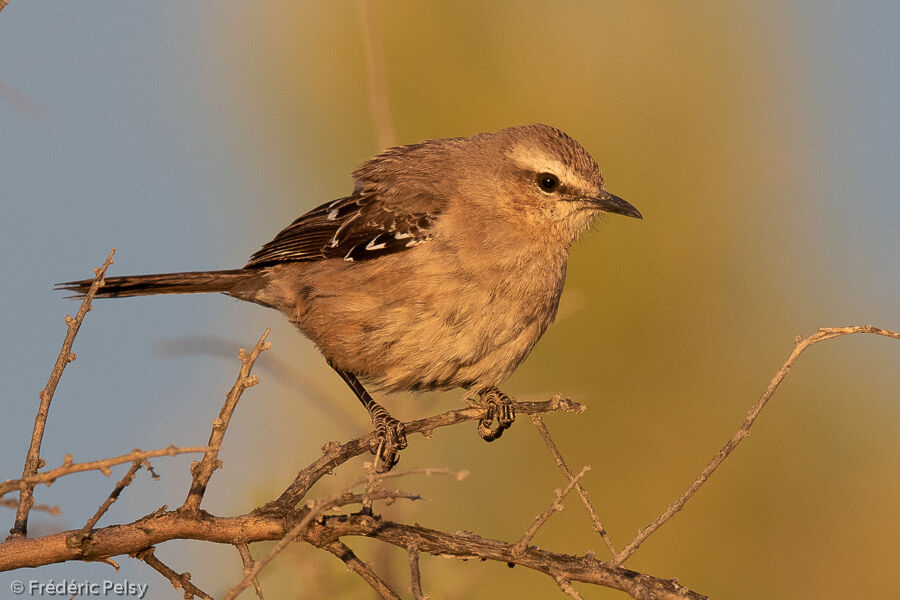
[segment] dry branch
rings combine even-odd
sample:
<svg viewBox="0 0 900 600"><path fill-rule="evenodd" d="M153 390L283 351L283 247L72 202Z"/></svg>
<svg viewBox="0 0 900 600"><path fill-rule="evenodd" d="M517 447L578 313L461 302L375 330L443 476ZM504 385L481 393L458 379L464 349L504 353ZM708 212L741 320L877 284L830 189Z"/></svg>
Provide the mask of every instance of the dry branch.
<svg viewBox="0 0 900 600"><path fill-rule="evenodd" d="M92 308L91 303L96 292L103 284L103 279L107 269L112 262L115 251L114 247L102 266L94 270L95 275L93 283L87 292L74 318L66 315L67 332L57 359L45 387L40 394L40 403L34 426L30 445L24 465L22 479L27 480L35 475L45 463L39 456L44 432L51 402L59 381L67 365L76 359L76 355L71 351L76 336L86 315ZM14 526L10 530L10 537L26 536L27 532L27 524L29 512L34 503L33 490L35 485L27 484L21 489Z"/></svg>
<svg viewBox="0 0 900 600"><path fill-rule="evenodd" d="M518 542L513 546L513 552L520 555L525 549L533 537L537 532L549 519L554 513L563 510L562 501L586 473L590 470L590 466L585 466L569 483L564 489L559 489L555 490L555 497L553 501L542 513L535 518L533 523L526 531Z"/></svg>
<svg viewBox="0 0 900 600"><path fill-rule="evenodd" d="M548 448L551 455L564 474L570 481L574 481L575 477L569 468L558 449L540 415L538 413L530 415L532 421ZM593 506L588 499L586 491L580 482L575 481L575 487L590 517L594 531L599 534L609 549L612 556L616 555L615 547L605 527L597 515Z"/></svg>
<svg viewBox="0 0 900 600"><path fill-rule="evenodd" d="M367 435L342 444L330 442L323 446L323 455L318 460L299 472L293 483L277 499L258 510L264 511L272 507L277 508L294 507L319 479L353 457L369 452L374 438L374 432ZM481 418L485 412L483 408L470 407L447 412L431 417L410 421L403 424L407 435L417 432L428 438L435 429ZM533 414L559 411L581 413L585 411L585 406L556 394L550 401L534 402L514 402L515 414Z"/></svg>
<svg viewBox="0 0 900 600"><path fill-rule="evenodd" d="M749 435L751 426L792 367L794 362L805 349L817 343L845 335L863 333L880 335L900 339L900 333L879 328L869 325L844 327L820 328L813 335L806 338L796 337L795 347L789 357L772 379L763 394L751 408L739 429L716 454L683 494L675 500L652 522L638 533L632 541L613 559L612 564L620 565L637 550L642 543L655 531L674 516L699 489L718 467L731 453L743 439Z"/></svg>
<svg viewBox="0 0 900 600"><path fill-rule="evenodd" d="M408 559L411 576L411 590L413 594L414 600L424 600L426 596L423 594L421 580L421 576L419 564L419 555L417 546L415 544L411 544L408 548Z"/></svg>
<svg viewBox="0 0 900 600"><path fill-rule="evenodd" d="M241 390L256 381L249 374L254 360L267 346L263 335L252 355L243 351L241 372L213 431L203 460L195 465L191 494L182 509L167 511L165 507L132 523L92 529L104 506L84 528L36 538L12 536L0 545L0 571L74 560L110 560L113 555L130 554L148 563L189 596L209 597L190 582L190 573L178 573L160 562L152 553L155 544L175 539L195 539L237 546L244 565L242 582L228 593L231 599L247 585L255 585L259 598L263 597L256 578L261 568L289 543L305 542L339 557L383 598L399 598L369 564L357 557L343 539L356 536L373 538L408 550L414 598L424 598L417 561L420 552L463 559L476 558L522 566L548 575L562 592L573 598L581 597L572 582L592 583L623 591L636 599L705 598L673 581L628 570L620 566L652 532L677 513L744 437L803 349L818 342L853 333L871 333L900 339L900 333L865 326L821 329L809 338L798 339L795 349L750 411L740 429L713 459L687 491L610 562L597 560L591 552L582 556L553 553L527 544L536 530L558 509L558 504L571 489L578 489L597 531L605 533L579 482L585 470L573 476L539 416L532 418L555 460L569 481L566 489L558 491L554 502L517 543L485 538L472 533L453 533L387 521L372 512L372 501L399 498L418 499L417 494L380 489L383 480L413 473L452 473L444 469L424 469L376 474L372 470L339 494L295 508L320 478L353 457L370 451L372 434L343 443L327 443L320 458L301 471L279 498L249 513L235 517L219 517L198 509L210 475L218 465L217 453L228 420ZM419 432L428 437L434 429L481 418L483 409L467 408L405 423L407 433ZM551 401L515 403L516 412L533 415L556 410L583 412L584 406L556 396ZM279 542L270 554L257 562L251 558L248 543L267 540ZM134 465L115 490L123 488L141 460L152 454L136 451L127 457ZM63 467L40 475L49 481L76 470L69 457ZM368 510L354 514L325 514L328 510L358 503ZM0 484L11 489L36 485L38 475ZM90 467L108 471L109 461L128 462L120 458L92 462ZM154 455L176 453L171 447ZM365 484L362 494L351 490Z"/></svg>
<svg viewBox="0 0 900 600"><path fill-rule="evenodd" d="M244 390L258 383L258 378L250 374L253 367L260 353L268 349L271 345L265 341L271 329L266 329L250 353L241 348L239 355L242 365L236 381L228 393L218 418L214 419L208 443L209 448L200 462L191 465L192 482L188 495L181 510L192 511L198 510L209 481L214 471L222 466L218 458L218 453L231 417Z"/></svg>
<svg viewBox="0 0 900 600"><path fill-rule="evenodd" d="M87 522L82 529L82 533L84 538L88 537L96 524L102 516L118 498L124 488L131 484L137 471L144 465L145 459L141 460L135 460L125 476L120 480L104 502Z"/></svg>
<svg viewBox="0 0 900 600"><path fill-rule="evenodd" d="M33 487L40 483L51 484L58 478L75 473L96 470L108 476L111 472L110 467L139 460L165 456L173 456L181 454L206 452L210 450L210 446L186 447L176 447L171 445L166 448L147 451L136 449L127 454L115 457L80 463L73 463L71 454L65 457L63 465L50 471L45 471L24 479L14 479L0 482L0 496L27 486Z"/></svg>
<svg viewBox="0 0 900 600"><path fill-rule="evenodd" d="M379 594L379 596L385 600L401 600L400 596L395 592L381 579L370 565L358 558L351 549L339 540L336 540L322 547L329 552L343 561L351 571L355 572Z"/></svg>
<svg viewBox="0 0 900 600"><path fill-rule="evenodd" d="M191 577L190 573L178 573L166 565L154 555L155 547L150 547L138 552L132 553L133 557L144 562L160 573L169 580L176 590L184 590L186 599L196 597L206 600L212 600L214 599L189 581Z"/></svg>
<svg viewBox="0 0 900 600"><path fill-rule="evenodd" d="M632 597L679 598L699 599L704 597L673 582L639 573L598 560L591 554L578 556L555 553L532 547L517 556L513 551L513 544L468 533L450 533L423 527L390 522L374 516L360 514L325 515L311 520L299 540L321 548L338 539L350 536L366 536L406 549L414 543L420 552L460 558L478 558L519 565L556 577L602 585L630 593ZM80 537L81 529L35 538L16 538L0 544L0 571L26 567L34 567L76 559L94 559L136 552L173 539L194 539L232 545L238 542L248 543L282 539L309 514L310 508L262 514L250 513L236 517L220 517L204 513L189 515L177 510L158 512L132 523L95 529L89 542L82 552L78 552L67 543L73 537ZM657 596L640 596L652 589Z"/></svg>
<svg viewBox="0 0 900 600"><path fill-rule="evenodd" d="M240 542L235 544L243 563L243 575L246 577L255 564L255 562L251 556L248 544ZM264 600L262 589L257 577L251 575L251 581L254 587L256 595L259 600Z"/></svg>
<svg viewBox="0 0 900 600"><path fill-rule="evenodd" d="M401 498L418 499L418 497L401 491L391 492L375 489L374 482L414 474L430 474L435 473L453 475L459 480L466 474L443 469L433 469L429 468L379 473L370 468L367 476L351 483L346 489L324 500L307 502L307 511L303 518L286 533L264 558L254 562L251 568L245 570L243 579L226 593L225 600L231 600L252 583L262 569L291 543L301 536L313 522L328 510L358 502L365 508L369 507L367 514L371 514L371 502L375 499L392 499ZM368 575L372 568L356 559L350 569L360 574L371 586L373 582ZM353 494L352 489L365 483L367 489L360 495ZM381 587L373 585L379 593L383 591Z"/></svg>

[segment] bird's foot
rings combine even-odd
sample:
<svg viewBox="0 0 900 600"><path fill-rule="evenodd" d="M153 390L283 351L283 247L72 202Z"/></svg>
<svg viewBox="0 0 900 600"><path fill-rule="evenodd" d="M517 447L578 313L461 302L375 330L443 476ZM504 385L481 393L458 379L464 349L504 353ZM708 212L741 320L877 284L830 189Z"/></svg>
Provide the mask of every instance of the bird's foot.
<svg viewBox="0 0 900 600"><path fill-rule="evenodd" d="M388 472L399 462L399 452L408 446L403 423L394 418L382 407L376 404L376 409L372 411L372 419L374 427L375 437L370 450L376 457L376 472Z"/></svg>
<svg viewBox="0 0 900 600"><path fill-rule="evenodd" d="M511 399L494 386L479 393L481 403L485 410L484 415L478 422L478 433L484 440L490 442L499 438L505 430L509 428L515 419L515 409Z"/></svg>

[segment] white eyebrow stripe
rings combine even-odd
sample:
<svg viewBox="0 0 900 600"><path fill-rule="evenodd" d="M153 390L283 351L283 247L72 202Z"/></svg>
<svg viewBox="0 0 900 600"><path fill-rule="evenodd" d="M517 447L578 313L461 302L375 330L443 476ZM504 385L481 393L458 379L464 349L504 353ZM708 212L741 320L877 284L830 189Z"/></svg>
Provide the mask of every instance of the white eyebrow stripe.
<svg viewBox="0 0 900 600"><path fill-rule="evenodd" d="M586 187L586 183L567 165L560 160L528 147L520 145L511 149L506 155L522 169L538 173L549 172L559 177L562 183L577 189Z"/></svg>

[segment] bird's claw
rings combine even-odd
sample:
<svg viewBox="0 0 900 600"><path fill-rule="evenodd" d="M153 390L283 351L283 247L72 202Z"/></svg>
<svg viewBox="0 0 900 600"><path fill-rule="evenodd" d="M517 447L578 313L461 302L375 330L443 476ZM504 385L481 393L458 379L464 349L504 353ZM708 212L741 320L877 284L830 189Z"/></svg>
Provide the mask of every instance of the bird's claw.
<svg viewBox="0 0 900 600"><path fill-rule="evenodd" d="M505 430L510 427L515 419L515 409L511 399L496 388L490 388L484 392L480 394L484 409L484 413L478 424L478 434L486 441L490 442L499 438Z"/></svg>
<svg viewBox="0 0 900 600"><path fill-rule="evenodd" d="M399 462L399 451L405 449L408 444L403 423L385 413L384 415L377 415L373 418L375 437L371 450L376 457L376 472L388 472Z"/></svg>

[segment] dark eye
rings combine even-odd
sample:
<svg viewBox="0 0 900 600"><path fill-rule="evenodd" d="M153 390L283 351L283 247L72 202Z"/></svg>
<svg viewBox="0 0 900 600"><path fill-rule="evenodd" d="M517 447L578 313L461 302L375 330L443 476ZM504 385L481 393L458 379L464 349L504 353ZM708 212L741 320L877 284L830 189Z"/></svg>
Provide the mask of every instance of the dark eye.
<svg viewBox="0 0 900 600"><path fill-rule="evenodd" d="M557 190L560 184L559 179L557 176L551 173L542 173L538 175L537 181L540 188L546 192L553 192Z"/></svg>

